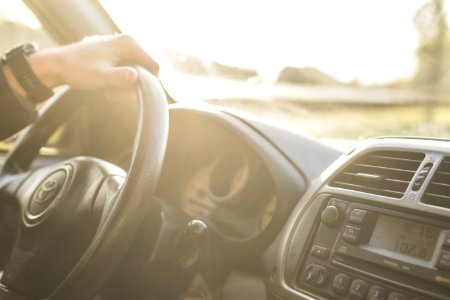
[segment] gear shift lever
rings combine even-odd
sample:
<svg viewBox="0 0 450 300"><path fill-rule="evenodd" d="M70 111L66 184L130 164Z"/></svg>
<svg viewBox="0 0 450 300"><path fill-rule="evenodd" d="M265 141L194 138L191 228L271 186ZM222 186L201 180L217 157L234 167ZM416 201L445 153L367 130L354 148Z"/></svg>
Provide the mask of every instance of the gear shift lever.
<svg viewBox="0 0 450 300"><path fill-rule="evenodd" d="M199 254L199 250L201 245L205 238L207 230L207 225L203 221L197 220L192 220L188 222L186 227L179 238L175 246L173 258L177 264L183 267L188 267L193 265L197 260Z"/></svg>

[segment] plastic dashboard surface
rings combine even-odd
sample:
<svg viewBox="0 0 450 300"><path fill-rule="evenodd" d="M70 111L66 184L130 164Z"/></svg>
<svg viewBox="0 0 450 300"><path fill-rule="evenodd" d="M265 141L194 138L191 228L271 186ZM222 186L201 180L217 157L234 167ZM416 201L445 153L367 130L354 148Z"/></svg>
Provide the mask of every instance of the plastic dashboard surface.
<svg viewBox="0 0 450 300"><path fill-rule="evenodd" d="M450 141L384 138L364 141L355 149L344 155L322 174L320 180L313 185L294 209L283 236L270 286L272 293L284 299L450 299L450 183L447 178L448 158L450 154ZM343 173L351 179L338 187L335 183ZM390 162L381 167L375 164L381 157ZM386 197L386 190L380 191L377 187L390 188Z"/></svg>
<svg viewBox="0 0 450 300"><path fill-rule="evenodd" d="M225 257L254 257L258 252L262 252L278 233L295 205L312 179L312 173L299 167L308 160L317 162L315 171L325 168L332 161L336 159L338 153L314 142L305 140L303 152L306 154L299 158L301 164L292 164L291 156L278 147L280 141L292 140L292 136L283 136L284 130L268 132L261 128L256 128L262 124L221 110L216 107L196 108L177 105L170 109L170 132L165 165L161 177L158 195L167 204L182 210L187 214L205 221L210 225L218 238L215 242L226 253ZM316 153L322 153L322 158Z"/></svg>
<svg viewBox="0 0 450 300"><path fill-rule="evenodd" d="M250 260L264 270L255 272L259 282L264 281L270 294L281 299L403 299L402 295L407 299L450 299L450 274L439 262L450 249L446 245L446 233L450 228L450 209L427 203L423 200L436 173L443 172L440 167L450 154L450 142L442 141L411 139L372 139L360 143L357 148L337 159L340 153L318 142L291 133L243 114L214 107L210 108L187 107L172 105L170 111L170 138L164 171L169 179L182 169L186 179L178 182L167 180L162 176L160 191L166 200L177 200L179 195L170 195L171 190L180 192L198 184L211 184L201 176L210 176L225 156L244 163L228 170L232 181L218 181L239 190L247 169L257 178L256 186L268 183L268 192L274 194L282 209L278 215L263 221L264 213L251 225L261 232L248 231L248 235L240 236L227 229L218 231L224 233L219 247L228 258L233 259L240 255L242 259L258 257L257 250L266 251L260 259ZM416 161L417 168L406 178L400 178L398 186L406 186L404 191L395 191L389 196L333 185L333 181L361 158L378 151L384 151L400 153L420 153L424 158L409 158L404 160ZM437 237L422 241L410 239L407 247L428 245L425 250L411 250L411 255L402 256L382 248L393 247L370 241L376 232L386 234L385 226L399 224L399 220L407 220L420 225L432 235L438 231ZM322 215L329 206L341 209L339 223L326 225ZM220 188L214 195L217 207L242 203L231 192L229 197L222 198ZM366 182L385 181L384 175L358 171L355 176ZM364 226L351 220L353 210L367 212L366 222ZM354 228L345 234L353 234L360 229L361 241L354 243L348 242L344 236L347 226ZM44 165L51 162L40 156L35 163ZM342 285L341 292L334 286L337 281ZM271 197L267 197L267 206L270 210ZM419 188L413 187L422 176ZM420 278L413 274L421 273L426 277ZM188 185L189 179L193 179L194 184ZM318 251L314 246L326 248ZM211 168L204 173L201 168ZM237 282L243 278L235 275ZM351 294L351 289L361 292ZM195 160L202 163L195 166ZM417 269L424 272L411 272ZM206 213L205 219L211 219Z"/></svg>

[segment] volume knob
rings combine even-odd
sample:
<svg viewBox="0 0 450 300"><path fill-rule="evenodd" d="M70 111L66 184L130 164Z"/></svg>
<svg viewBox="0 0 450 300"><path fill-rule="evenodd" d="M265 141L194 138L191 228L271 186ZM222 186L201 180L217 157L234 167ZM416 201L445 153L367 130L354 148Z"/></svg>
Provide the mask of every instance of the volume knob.
<svg viewBox="0 0 450 300"><path fill-rule="evenodd" d="M340 212L338 208L336 206L330 205L325 208L322 212L321 216L321 220L326 226L330 227L334 227L339 224L340 218Z"/></svg>

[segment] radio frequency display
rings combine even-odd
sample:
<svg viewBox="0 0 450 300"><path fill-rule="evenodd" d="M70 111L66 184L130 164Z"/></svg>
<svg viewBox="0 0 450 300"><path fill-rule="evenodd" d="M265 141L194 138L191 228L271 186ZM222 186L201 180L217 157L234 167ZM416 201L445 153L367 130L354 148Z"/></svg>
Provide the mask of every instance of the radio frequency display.
<svg viewBox="0 0 450 300"><path fill-rule="evenodd" d="M411 221L405 219L397 218L385 215L380 215L378 219L371 237L369 244L377 248L383 249L405 255L428 261L431 260L441 229L437 227Z"/></svg>

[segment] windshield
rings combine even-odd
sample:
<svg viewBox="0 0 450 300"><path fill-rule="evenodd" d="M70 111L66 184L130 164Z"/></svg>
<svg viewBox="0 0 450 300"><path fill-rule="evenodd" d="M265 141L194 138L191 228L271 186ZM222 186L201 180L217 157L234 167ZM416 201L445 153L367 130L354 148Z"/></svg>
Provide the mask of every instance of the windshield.
<svg viewBox="0 0 450 300"><path fill-rule="evenodd" d="M205 101L235 108L263 116L281 125L316 137L354 140L377 136L415 136L450 137L450 77L449 67L450 41L448 30L447 1L435 0L414 0L402 1L382 0L372 1L350 0L339 1L251 0L170 0L152 1L130 0L102 0L102 4L123 31L135 37L161 64L161 79L178 101Z"/></svg>

